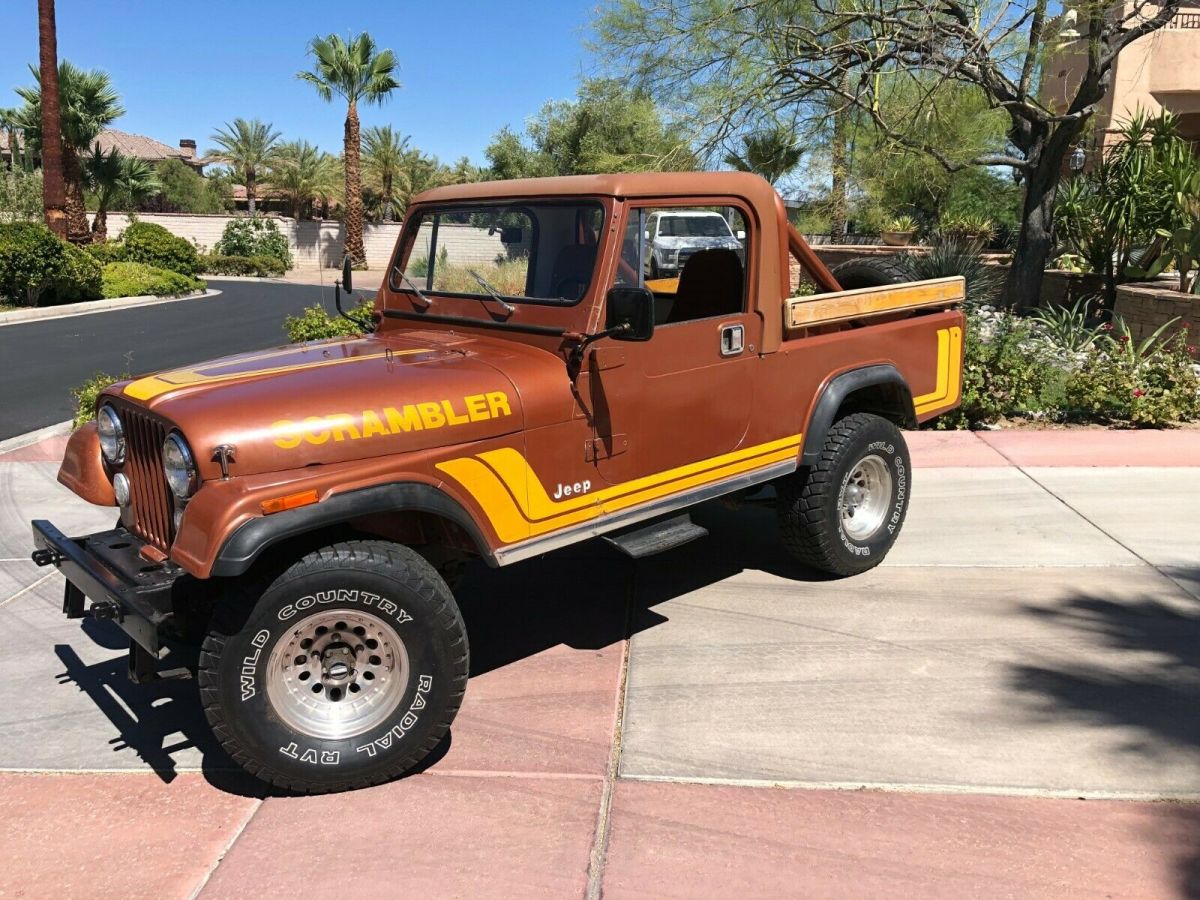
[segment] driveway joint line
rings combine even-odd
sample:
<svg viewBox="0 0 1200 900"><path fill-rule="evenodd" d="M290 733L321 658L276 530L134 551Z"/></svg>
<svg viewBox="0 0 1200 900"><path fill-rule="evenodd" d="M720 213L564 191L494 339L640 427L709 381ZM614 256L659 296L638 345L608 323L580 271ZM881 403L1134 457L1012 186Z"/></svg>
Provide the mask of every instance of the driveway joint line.
<svg viewBox="0 0 1200 900"><path fill-rule="evenodd" d="M0 608L3 608L39 586L56 574L57 570L55 570L47 573L31 584L21 589L14 594L0 602Z"/></svg>
<svg viewBox="0 0 1200 900"><path fill-rule="evenodd" d="M621 781L672 784L690 784L706 786L803 791L822 791L960 795L973 796L1005 796L1040 799L1075 800L1112 800L1119 801L1200 803L1200 792L1161 792L1064 789L993 785L971 785L877 782L837 782L707 776L631 774L620 775Z"/></svg>
<svg viewBox="0 0 1200 900"><path fill-rule="evenodd" d="M234 832L203 875L188 896L188 900L195 900L203 891L225 857L239 839L264 804L265 800L257 799Z"/></svg>
<svg viewBox="0 0 1200 900"><path fill-rule="evenodd" d="M586 900L600 900L603 889L603 878L607 861L607 853L611 832L611 804L616 781L618 777L622 746L623 728L635 611L637 560L630 560L627 587L625 593L624 645L617 687L617 707L615 711L610 755L604 778L588 866L585 894Z"/></svg>

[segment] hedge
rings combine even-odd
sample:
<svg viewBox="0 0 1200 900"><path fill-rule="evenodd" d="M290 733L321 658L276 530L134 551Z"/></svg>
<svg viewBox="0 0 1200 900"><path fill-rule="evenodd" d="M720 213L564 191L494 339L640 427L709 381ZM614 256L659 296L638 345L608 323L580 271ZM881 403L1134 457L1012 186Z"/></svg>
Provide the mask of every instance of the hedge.
<svg viewBox="0 0 1200 900"><path fill-rule="evenodd" d="M168 296L204 290L206 286L204 280L176 272L135 262L115 262L105 266L103 270L103 297L108 298L138 296Z"/></svg>
<svg viewBox="0 0 1200 900"><path fill-rule="evenodd" d="M22 305L46 305L96 299L101 295L101 265L92 256L55 236L43 223L11 223L0 225L0 297Z"/></svg>
<svg viewBox="0 0 1200 900"><path fill-rule="evenodd" d="M122 235L125 259L132 262L141 263L189 276L197 274L200 270L199 254L195 246L187 240L174 235L160 225L143 222L134 222L127 227Z"/></svg>

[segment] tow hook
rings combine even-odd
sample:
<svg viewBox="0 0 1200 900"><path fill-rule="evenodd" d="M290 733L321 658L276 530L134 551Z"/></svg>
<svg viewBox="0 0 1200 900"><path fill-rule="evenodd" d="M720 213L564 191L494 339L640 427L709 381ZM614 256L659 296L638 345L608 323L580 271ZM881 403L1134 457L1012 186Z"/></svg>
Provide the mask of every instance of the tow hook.
<svg viewBox="0 0 1200 900"><path fill-rule="evenodd" d="M63 559L63 555L56 550L49 548L35 550L31 556L32 560L37 566L42 567L49 565L59 565Z"/></svg>
<svg viewBox="0 0 1200 900"><path fill-rule="evenodd" d="M88 613L97 620L114 620L118 622L122 621L123 615L121 608L116 602L109 600L93 601Z"/></svg>

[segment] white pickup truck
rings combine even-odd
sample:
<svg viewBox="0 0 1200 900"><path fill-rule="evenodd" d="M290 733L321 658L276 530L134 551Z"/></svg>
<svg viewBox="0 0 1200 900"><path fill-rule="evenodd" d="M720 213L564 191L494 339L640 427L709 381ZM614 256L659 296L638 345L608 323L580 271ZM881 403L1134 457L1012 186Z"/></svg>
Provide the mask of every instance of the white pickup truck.
<svg viewBox="0 0 1200 900"><path fill-rule="evenodd" d="M672 277L679 274L690 257L697 251L711 249L733 249L742 259L744 250L745 231L734 233L724 216L714 211L669 209L653 213L647 220L644 236L646 244L643 256L646 274L649 278Z"/></svg>

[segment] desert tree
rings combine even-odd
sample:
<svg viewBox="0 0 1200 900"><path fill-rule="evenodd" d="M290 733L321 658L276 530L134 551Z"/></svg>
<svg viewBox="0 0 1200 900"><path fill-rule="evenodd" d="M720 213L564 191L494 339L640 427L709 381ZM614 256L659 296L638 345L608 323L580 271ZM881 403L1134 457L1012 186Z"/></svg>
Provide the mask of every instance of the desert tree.
<svg viewBox="0 0 1200 900"><path fill-rule="evenodd" d="M614 65L661 100L669 97L687 106L708 141L720 140L777 111L810 111L827 120L831 113L867 121L889 141L925 153L951 172L970 166L1007 166L1019 173L1025 188L1020 223L1005 295L1008 305L1018 308L1039 294L1044 267L1051 250L1054 202L1064 162L1109 91L1118 54L1130 43L1168 24L1182 0L1084 0L1065 10L1047 0L745 0L733 6L724 0L611 0L596 22L598 36ZM951 81L976 87L990 105L1008 116L1008 147L964 160L951 158L921 131L919 117L893 115L886 98L897 83L919 78L933 107L940 83ZM1079 75L1054 102L1043 89L1043 69L1048 47L1079 55Z"/></svg>

